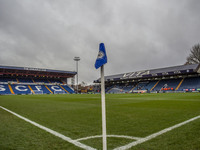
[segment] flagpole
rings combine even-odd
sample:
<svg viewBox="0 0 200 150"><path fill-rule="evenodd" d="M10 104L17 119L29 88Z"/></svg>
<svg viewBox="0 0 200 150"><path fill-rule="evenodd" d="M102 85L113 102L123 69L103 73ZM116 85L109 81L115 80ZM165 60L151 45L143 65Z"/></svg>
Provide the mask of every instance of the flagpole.
<svg viewBox="0 0 200 150"><path fill-rule="evenodd" d="M107 150L107 145L106 130L106 114L105 99L105 89L104 74L104 65L102 65L101 68L101 95L102 111L102 129L103 145L103 150Z"/></svg>

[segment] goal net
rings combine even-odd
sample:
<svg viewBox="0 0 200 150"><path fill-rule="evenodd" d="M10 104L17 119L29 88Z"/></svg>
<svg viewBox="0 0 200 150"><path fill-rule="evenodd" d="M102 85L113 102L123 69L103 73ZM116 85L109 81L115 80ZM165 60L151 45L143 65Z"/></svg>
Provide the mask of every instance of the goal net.
<svg viewBox="0 0 200 150"><path fill-rule="evenodd" d="M30 94L43 94L43 90L37 91L39 90L34 90L30 92L32 93Z"/></svg>
<svg viewBox="0 0 200 150"><path fill-rule="evenodd" d="M55 89L54 94L64 94L67 93L63 90L56 91Z"/></svg>

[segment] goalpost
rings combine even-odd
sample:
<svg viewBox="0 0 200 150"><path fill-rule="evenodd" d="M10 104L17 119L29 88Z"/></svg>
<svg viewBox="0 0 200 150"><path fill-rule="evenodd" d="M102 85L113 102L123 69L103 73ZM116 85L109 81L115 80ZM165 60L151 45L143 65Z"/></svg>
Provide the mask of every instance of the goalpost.
<svg viewBox="0 0 200 150"><path fill-rule="evenodd" d="M43 94L43 90L37 91L39 90L33 90L32 89L31 94Z"/></svg>

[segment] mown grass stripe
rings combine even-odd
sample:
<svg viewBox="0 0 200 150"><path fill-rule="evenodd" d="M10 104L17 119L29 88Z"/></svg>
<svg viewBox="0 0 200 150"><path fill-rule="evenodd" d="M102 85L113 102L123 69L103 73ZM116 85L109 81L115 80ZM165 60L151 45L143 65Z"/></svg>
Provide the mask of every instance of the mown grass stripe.
<svg viewBox="0 0 200 150"><path fill-rule="evenodd" d="M68 142L73 144L78 147L82 148L86 150L97 150L91 147L81 143L75 140L72 140L72 139L57 132L46 127L39 124L24 117L16 113L1 106L0 107L0 108L10 113L23 120L39 128L44 130L49 133L53 134L53 135L58 137Z"/></svg>
<svg viewBox="0 0 200 150"><path fill-rule="evenodd" d="M124 146L113 149L116 150L125 150L137 145L145 142L157 137L158 136L170 131L174 129L184 125L200 118L200 114L199 116L197 116L188 120L184 121L185 122L180 123L168 128L162 130L156 133L150 135L146 137L136 141L128 144Z"/></svg>

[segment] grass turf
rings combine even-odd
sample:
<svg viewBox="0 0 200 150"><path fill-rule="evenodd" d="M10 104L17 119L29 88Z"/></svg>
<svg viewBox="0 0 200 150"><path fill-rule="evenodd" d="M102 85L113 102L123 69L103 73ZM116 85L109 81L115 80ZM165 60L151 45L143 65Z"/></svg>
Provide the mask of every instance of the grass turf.
<svg viewBox="0 0 200 150"><path fill-rule="evenodd" d="M144 137L194 117L200 115L200 93L176 93L171 94L167 93L161 94L110 94L106 95L107 127L107 134L111 135L126 135L138 137ZM9 96L0 96L0 105L29 119L58 132L73 139L97 135L101 135L101 108L100 95L13 95ZM40 129L16 117L1 109L0 110L0 149L60 149L81 149ZM156 138L131 148L140 150L147 149L168 149L172 150L181 149L188 150L186 149L195 150L200 149L200 119L173 130ZM133 141L129 139L113 138L108 138L108 149L112 149L129 143ZM101 149L101 138L91 139L81 142L98 149Z"/></svg>

